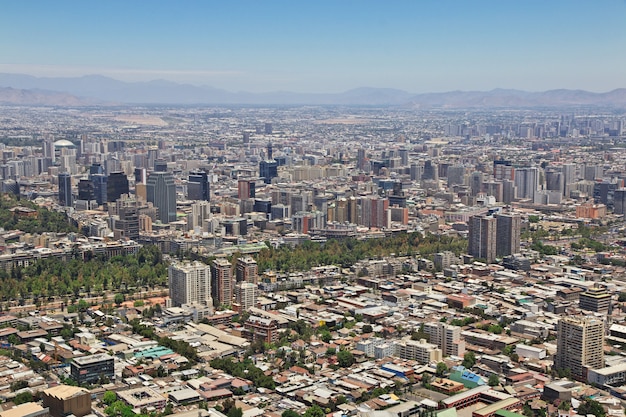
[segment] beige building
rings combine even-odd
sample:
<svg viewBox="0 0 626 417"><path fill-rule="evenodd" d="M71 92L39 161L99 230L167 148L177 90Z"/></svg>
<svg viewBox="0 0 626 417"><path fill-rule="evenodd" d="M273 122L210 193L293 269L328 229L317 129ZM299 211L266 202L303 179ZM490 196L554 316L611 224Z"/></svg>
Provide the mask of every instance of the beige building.
<svg viewBox="0 0 626 417"><path fill-rule="evenodd" d="M461 338L461 327L439 322L434 323L424 323L424 332L429 335L430 342L438 346L441 350L444 357L453 356L463 357L465 351L465 342Z"/></svg>
<svg viewBox="0 0 626 417"><path fill-rule="evenodd" d="M49 408L51 417L61 417L69 415L73 415L77 417L82 417L91 413L91 395L89 391L83 388L65 385L60 385L43 391L42 398L44 406Z"/></svg>
<svg viewBox="0 0 626 417"><path fill-rule="evenodd" d="M442 351L435 344L429 343L424 339L417 341L406 339L395 343L395 355L403 359L415 360L423 364L442 361Z"/></svg>
<svg viewBox="0 0 626 417"><path fill-rule="evenodd" d="M604 321L597 318L585 316L586 317L565 317L560 319L557 326L557 352L554 358L554 367L558 370L570 370L572 377L579 379L587 379L587 369L598 369L604 367L603 345L604 341Z"/></svg>

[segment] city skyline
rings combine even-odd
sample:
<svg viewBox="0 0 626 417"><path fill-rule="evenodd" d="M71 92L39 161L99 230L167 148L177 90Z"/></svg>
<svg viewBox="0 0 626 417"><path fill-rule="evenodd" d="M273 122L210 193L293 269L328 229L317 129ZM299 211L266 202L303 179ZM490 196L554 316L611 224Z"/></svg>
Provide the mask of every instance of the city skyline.
<svg viewBox="0 0 626 417"><path fill-rule="evenodd" d="M503 88L536 91L564 88L603 92L623 87L619 71L626 63L618 53L626 36L620 29L626 10L624 1L608 1L589 7L589 3L580 1L530 2L396 2L389 4L374 2L337 2L293 3L276 1L227 3L199 1L135 3L110 2L90 4L68 1L60 3L7 3L0 18L0 34L11 41L0 46L0 72L28 74L43 77L68 77L99 74L126 81L147 81L160 79L237 91L265 92L283 90L298 92L334 93L361 87L394 88L416 93Z"/></svg>

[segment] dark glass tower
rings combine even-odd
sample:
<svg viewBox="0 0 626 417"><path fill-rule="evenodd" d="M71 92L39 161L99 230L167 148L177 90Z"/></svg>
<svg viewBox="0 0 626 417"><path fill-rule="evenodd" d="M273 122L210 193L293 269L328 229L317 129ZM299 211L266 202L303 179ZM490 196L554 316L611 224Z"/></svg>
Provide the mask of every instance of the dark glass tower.
<svg viewBox="0 0 626 417"><path fill-rule="evenodd" d="M72 198L71 181L71 177L69 173L61 173L58 175L59 189L59 204L62 206L72 206Z"/></svg>
<svg viewBox="0 0 626 417"><path fill-rule="evenodd" d="M193 200L210 201L210 186L207 173L202 171L197 172L190 172L188 179L188 199Z"/></svg>
<svg viewBox="0 0 626 417"><path fill-rule="evenodd" d="M129 194L129 182L127 176L122 172L116 172L110 174L107 179L107 201L112 202L116 201L122 194Z"/></svg>
<svg viewBox="0 0 626 417"><path fill-rule="evenodd" d="M176 188L173 175L168 172L152 172L148 177L146 186L147 200L152 203L158 210L158 219L163 223L169 223L176 220Z"/></svg>

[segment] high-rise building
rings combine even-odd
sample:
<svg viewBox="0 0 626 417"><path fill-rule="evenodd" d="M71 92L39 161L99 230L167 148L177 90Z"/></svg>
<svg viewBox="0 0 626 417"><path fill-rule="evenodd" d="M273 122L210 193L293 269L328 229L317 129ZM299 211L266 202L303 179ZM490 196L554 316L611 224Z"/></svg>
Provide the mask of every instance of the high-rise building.
<svg viewBox="0 0 626 417"><path fill-rule="evenodd" d="M246 199L255 198L256 194L256 184L255 180L246 178L240 178L238 181L238 198L244 200L242 199Z"/></svg>
<svg viewBox="0 0 626 417"><path fill-rule="evenodd" d="M572 163L567 163L562 165L563 181L563 187L562 191L564 196L568 199L569 195L570 185L576 181L576 165Z"/></svg>
<svg viewBox="0 0 626 417"><path fill-rule="evenodd" d="M265 184L270 184L273 178L278 177L278 163L274 160L266 160L260 162L259 167L259 174L261 178L263 178Z"/></svg>
<svg viewBox="0 0 626 417"><path fill-rule="evenodd" d="M249 282L238 282L235 286L235 301L238 306L239 311L248 311L252 307L256 307L258 292L258 288L256 284Z"/></svg>
<svg viewBox="0 0 626 417"><path fill-rule="evenodd" d="M231 267L233 265L225 259L219 258L214 260L211 264L212 288L212 293L214 305L218 307L222 305L231 305L233 298L233 287Z"/></svg>
<svg viewBox="0 0 626 417"><path fill-rule="evenodd" d="M116 201L123 194L129 194L129 182L127 176L122 172L112 172L107 179L107 201L112 202Z"/></svg>
<svg viewBox="0 0 626 417"><path fill-rule="evenodd" d="M495 216L497 221L496 244L496 256L501 257L521 252L520 251L521 219L520 215L514 214L499 214Z"/></svg>
<svg viewBox="0 0 626 417"><path fill-rule="evenodd" d="M258 268L257 263L253 258L249 256L237 258L236 267L236 282L247 282L255 284L259 283L258 282Z"/></svg>
<svg viewBox="0 0 626 417"><path fill-rule="evenodd" d="M614 214L626 215L626 188L619 188L614 191Z"/></svg>
<svg viewBox="0 0 626 417"><path fill-rule="evenodd" d="M517 168L515 171L515 185L517 188L517 198L522 199L529 199L534 200L535 193L537 192L539 184L539 172L537 167L527 167L525 168Z"/></svg>
<svg viewBox="0 0 626 417"><path fill-rule="evenodd" d="M176 220L176 188L174 178L170 172L151 172L147 180L146 189L148 202L152 202L158 210L158 219L163 223L167 224Z"/></svg>
<svg viewBox="0 0 626 417"><path fill-rule="evenodd" d="M205 231L205 221L210 219L212 216L210 209L210 204L206 201L199 201L191 205L192 212L187 218L187 229L190 231Z"/></svg>
<svg viewBox="0 0 626 417"><path fill-rule="evenodd" d="M95 200L95 195L93 182L92 182L87 179L80 179L77 187L78 189L78 200L89 201Z"/></svg>
<svg viewBox="0 0 626 417"><path fill-rule="evenodd" d="M175 263L170 266L168 270L168 275L170 296L173 306L178 307L184 304L201 303L212 305L211 288L211 274L209 266L201 262L195 261L196 262Z"/></svg>
<svg viewBox="0 0 626 417"><path fill-rule="evenodd" d="M496 257L496 239L497 235L496 218L484 215L470 217L468 224L469 228L468 247L468 251L469 255L486 260L486 262L490 263L494 261Z"/></svg>
<svg viewBox="0 0 626 417"><path fill-rule="evenodd" d="M444 356L455 356L462 357L465 352L465 343L461 338L461 327L439 322L434 323L424 323L424 332L429 335L429 339L430 343L437 345L441 350Z"/></svg>
<svg viewBox="0 0 626 417"><path fill-rule="evenodd" d="M596 369L604 367L604 356L603 352L604 338L604 321L597 318L588 316L584 317L573 317L562 317L557 324L557 352L554 358L554 368L557 370L569 370L573 378L586 380L588 369Z"/></svg>
<svg viewBox="0 0 626 417"><path fill-rule="evenodd" d="M72 198L71 177L69 173L65 172L58 175L58 184L59 182L58 192L59 204L62 206L72 206L73 199Z"/></svg>
<svg viewBox="0 0 626 417"><path fill-rule="evenodd" d="M188 196L187 194L188 199L193 200L210 201L210 185L207 172L202 171L192 172L189 174L187 188Z"/></svg>
<svg viewBox="0 0 626 417"><path fill-rule="evenodd" d="M389 201L387 198L383 198L376 196L368 196L360 199L361 207L361 224L367 227L374 228L379 228L388 227L390 222L390 214L388 210L389 206Z"/></svg>

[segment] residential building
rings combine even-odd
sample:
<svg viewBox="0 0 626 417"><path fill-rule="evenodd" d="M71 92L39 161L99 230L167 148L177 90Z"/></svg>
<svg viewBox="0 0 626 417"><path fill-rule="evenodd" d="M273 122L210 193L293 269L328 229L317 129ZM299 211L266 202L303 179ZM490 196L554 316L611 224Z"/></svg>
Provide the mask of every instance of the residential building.
<svg viewBox="0 0 626 417"><path fill-rule="evenodd" d="M211 263L211 273L212 281L211 286L214 305L218 307L222 305L231 305L233 300L233 286L231 269L232 265L226 259L218 258Z"/></svg>
<svg viewBox="0 0 626 417"><path fill-rule="evenodd" d="M587 316L585 317L564 317L560 319L557 325L557 352L554 358L554 366L556 370L569 370L574 378L581 379L586 379L588 369L596 369L604 367L604 356L603 352L604 332L604 321L597 318Z"/></svg>
<svg viewBox="0 0 626 417"><path fill-rule="evenodd" d="M178 263L171 264L168 271L170 297L172 301L172 306L179 307L184 304L201 303L205 303L212 304L211 289L211 274L209 266L199 261L194 262Z"/></svg>
<svg viewBox="0 0 626 417"><path fill-rule="evenodd" d="M468 254L479 259L484 259L488 264L494 261L496 257L497 221L493 216L480 215L470 217L468 224L469 228L468 247Z"/></svg>

